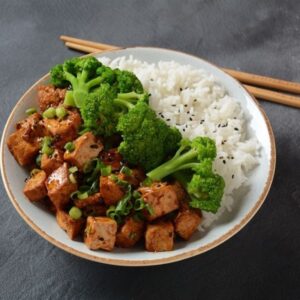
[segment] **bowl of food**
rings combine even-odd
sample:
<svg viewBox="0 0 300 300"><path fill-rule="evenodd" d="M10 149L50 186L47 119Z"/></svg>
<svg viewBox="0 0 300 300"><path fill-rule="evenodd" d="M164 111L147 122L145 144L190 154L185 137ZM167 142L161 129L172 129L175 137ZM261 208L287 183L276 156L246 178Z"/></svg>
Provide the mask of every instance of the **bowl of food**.
<svg viewBox="0 0 300 300"><path fill-rule="evenodd" d="M202 253L219 245L234 235L250 221L265 200L273 179L276 158L274 137L269 121L259 105L238 82L215 66L197 57L167 49L136 47L111 51L81 58L73 58L53 67L50 72L34 84L19 100L8 119L2 135L1 150L1 169L3 181L10 200L20 215L39 235L63 250L86 259L109 264L131 266L155 265L179 261Z"/></svg>

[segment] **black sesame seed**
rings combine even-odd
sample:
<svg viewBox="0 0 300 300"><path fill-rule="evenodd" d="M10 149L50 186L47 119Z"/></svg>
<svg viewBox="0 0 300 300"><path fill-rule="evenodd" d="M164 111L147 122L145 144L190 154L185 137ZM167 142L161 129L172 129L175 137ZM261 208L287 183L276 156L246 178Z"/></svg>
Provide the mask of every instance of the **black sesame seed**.
<svg viewBox="0 0 300 300"><path fill-rule="evenodd" d="M185 128L183 128L184 133L185 132Z"/></svg>
<svg viewBox="0 0 300 300"><path fill-rule="evenodd" d="M192 121L194 120L190 117L189 120Z"/></svg>
<svg viewBox="0 0 300 300"><path fill-rule="evenodd" d="M172 104L173 107L176 107L176 104Z"/></svg>
<svg viewBox="0 0 300 300"><path fill-rule="evenodd" d="M180 88L180 92L181 91L184 89Z"/></svg>
<svg viewBox="0 0 300 300"><path fill-rule="evenodd" d="M190 111L187 111L187 114L190 114Z"/></svg>
<svg viewBox="0 0 300 300"><path fill-rule="evenodd" d="M221 125L222 124L218 124L217 128L218 126L218 129Z"/></svg>
<svg viewBox="0 0 300 300"><path fill-rule="evenodd" d="M232 174L232 180L234 178L234 174Z"/></svg>
<svg viewBox="0 0 300 300"><path fill-rule="evenodd" d="M188 105L186 104L184 104L184 107L188 107Z"/></svg>
<svg viewBox="0 0 300 300"><path fill-rule="evenodd" d="M161 117L164 118L163 114L161 114Z"/></svg>
<svg viewBox="0 0 300 300"><path fill-rule="evenodd" d="M219 159L223 159L225 157L221 156L220 155Z"/></svg>
<svg viewBox="0 0 300 300"><path fill-rule="evenodd" d="M152 79L151 77L150 81L154 81L153 77Z"/></svg>
<svg viewBox="0 0 300 300"><path fill-rule="evenodd" d="M226 164L226 160L223 160L223 164Z"/></svg>
<svg viewBox="0 0 300 300"><path fill-rule="evenodd" d="M213 133L216 133L216 130L214 130Z"/></svg>
<svg viewBox="0 0 300 300"><path fill-rule="evenodd" d="M167 119L166 120L166 121L170 121L172 119L169 118Z"/></svg>
<svg viewBox="0 0 300 300"><path fill-rule="evenodd" d="M235 127L234 130L236 131L240 130L239 129Z"/></svg>
<svg viewBox="0 0 300 300"><path fill-rule="evenodd" d="M198 100L196 99L192 100L195 102Z"/></svg>

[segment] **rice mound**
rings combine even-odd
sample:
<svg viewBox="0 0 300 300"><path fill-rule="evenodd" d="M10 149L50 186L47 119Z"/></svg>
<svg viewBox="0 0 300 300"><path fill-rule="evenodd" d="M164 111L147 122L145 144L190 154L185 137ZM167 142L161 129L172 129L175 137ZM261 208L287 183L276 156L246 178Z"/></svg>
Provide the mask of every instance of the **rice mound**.
<svg viewBox="0 0 300 300"><path fill-rule="evenodd" d="M150 100L150 105L167 124L177 127L184 137L191 139L198 136L207 136L215 140L217 148L217 157L214 163L214 169L225 179L225 189L220 208L216 214L203 212L203 219L202 228L207 228L226 210L231 210L234 200L232 195L233 191L239 188L247 183L247 174L258 162L259 142L254 138L247 138L247 120L238 101L228 95L225 89L218 83L213 75L202 69L196 69L189 65L182 65L173 61L161 61L155 64L141 61L136 59L132 56L127 57L123 56L112 60L106 57L100 58L101 62L111 67L134 72L142 83L145 89L151 93Z"/></svg>

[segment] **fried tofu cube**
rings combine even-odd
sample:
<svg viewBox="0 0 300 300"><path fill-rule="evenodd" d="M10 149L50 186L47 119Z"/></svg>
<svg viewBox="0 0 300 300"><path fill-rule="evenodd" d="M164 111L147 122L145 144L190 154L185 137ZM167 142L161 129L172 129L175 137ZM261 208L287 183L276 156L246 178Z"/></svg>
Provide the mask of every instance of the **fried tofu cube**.
<svg viewBox="0 0 300 300"><path fill-rule="evenodd" d="M41 158L41 169L45 171L47 175L51 174L51 173L62 165L64 161L63 158L63 153L61 150L55 149L53 153L50 156L46 154L43 154Z"/></svg>
<svg viewBox="0 0 300 300"><path fill-rule="evenodd" d="M39 143L36 141L31 142L31 143L24 140L25 129L24 128L20 128L9 136L7 142L8 147L10 151L13 155L18 163L22 166L27 166L33 164L37 155L39 151L40 147Z"/></svg>
<svg viewBox="0 0 300 300"><path fill-rule="evenodd" d="M88 248L92 250L96 250L101 249L108 251L113 250L115 243L116 239L117 225L116 221L110 218L106 217L94 217L90 216L87 218L87 222L84 237L84 241Z"/></svg>
<svg viewBox="0 0 300 300"><path fill-rule="evenodd" d="M145 247L147 251L156 252L166 251L170 251L173 249L174 241L174 228L172 223L170 222L158 222L160 223L152 224L148 224L147 227L145 235Z"/></svg>
<svg viewBox="0 0 300 300"><path fill-rule="evenodd" d="M191 209L187 207L180 209L180 210L174 221L175 231L177 235L186 240L188 240L197 229L201 222L201 212L197 210Z"/></svg>
<svg viewBox="0 0 300 300"><path fill-rule="evenodd" d="M117 203L124 195L125 194L123 188L119 185L109 176L101 176L100 179L100 190L101 196L103 199L106 205L113 205Z"/></svg>
<svg viewBox="0 0 300 300"><path fill-rule="evenodd" d="M49 132L55 139L55 146L62 148L67 142L72 141L76 138L78 134L78 130L81 124L81 118L79 113L75 110L68 110L68 115L63 119L62 120L58 119L51 119L45 118L43 121L44 125Z"/></svg>
<svg viewBox="0 0 300 300"><path fill-rule="evenodd" d="M85 220L81 218L82 219L75 220L71 218L67 212L60 210L59 209L56 213L56 219L59 226L64 230L65 230L69 237L73 240L82 232L84 226Z"/></svg>
<svg viewBox="0 0 300 300"><path fill-rule="evenodd" d="M74 202L75 206L81 209L86 207L87 206L93 205L100 204L101 193L95 193L82 200L80 199L76 199Z"/></svg>
<svg viewBox="0 0 300 300"><path fill-rule="evenodd" d="M144 230L144 222L139 220L136 220L132 217L130 217L126 219L124 223L120 228L117 233L116 241L116 245L119 247L128 248L134 246L141 238L143 234Z"/></svg>
<svg viewBox="0 0 300 300"><path fill-rule="evenodd" d="M46 186L48 193L48 195L50 199L56 208L59 210L63 209L69 202L70 200L70 196L73 192L77 190L77 185L76 183L72 183L69 178L69 172L68 168L67 163L64 163L64 164L53 172L51 174L48 178L46 182Z"/></svg>
<svg viewBox="0 0 300 300"><path fill-rule="evenodd" d="M139 187L140 183L145 179L145 175L144 172L140 169L139 169L136 168L131 170L131 174L129 175L123 174L125 173L121 173L117 176L122 180L127 181L128 183L132 185L136 188Z"/></svg>
<svg viewBox="0 0 300 300"><path fill-rule="evenodd" d="M43 111L52 106L57 106L61 103L62 103L65 97L66 89L63 89L57 88L52 85L42 85L38 87L38 101L41 111Z"/></svg>
<svg viewBox="0 0 300 300"><path fill-rule="evenodd" d="M180 200L179 195L177 192L178 187L174 184L159 183L155 183L148 187L143 187L139 189L142 195L143 200L152 208L153 214L145 213L147 220L151 221L157 218L167 214L179 208L179 204Z"/></svg>
<svg viewBox="0 0 300 300"><path fill-rule="evenodd" d="M46 173L45 172L41 170L33 176L26 181L23 191L25 195L29 200L33 202L42 200L47 194L47 190L45 184L47 177Z"/></svg>
<svg viewBox="0 0 300 300"><path fill-rule="evenodd" d="M86 132L86 133L79 137L74 141L74 145L75 149L71 152L67 151L64 154L64 159L71 164L76 166L81 170L83 169L84 165L92 159L97 157L102 150L103 149L103 145L96 138L91 132Z"/></svg>

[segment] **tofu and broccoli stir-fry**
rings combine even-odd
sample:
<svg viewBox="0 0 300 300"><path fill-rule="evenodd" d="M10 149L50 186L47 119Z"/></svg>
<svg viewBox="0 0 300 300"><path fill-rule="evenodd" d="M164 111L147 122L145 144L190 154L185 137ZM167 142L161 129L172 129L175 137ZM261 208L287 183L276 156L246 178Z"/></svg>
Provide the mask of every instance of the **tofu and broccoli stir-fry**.
<svg viewBox="0 0 300 300"><path fill-rule="evenodd" d="M29 108L26 112L28 116L16 125L16 131L9 136L7 143L9 149L19 164L29 170L30 174L25 183L24 194L32 202L40 202L56 215L57 224L69 235L70 239L82 239L88 248L95 250L100 249L110 251L117 247L132 247L140 241L144 243L147 251L168 251L173 249L175 238L189 239L197 229L201 222L201 210L217 213L224 191L224 179L213 171L213 163L216 156L216 146L214 141L207 137L197 137L192 140L183 139L179 131L167 125L148 104L150 95L144 89L138 78L132 72L108 68L92 56L84 58L73 58L51 69L51 84L38 87L38 108Z"/></svg>

